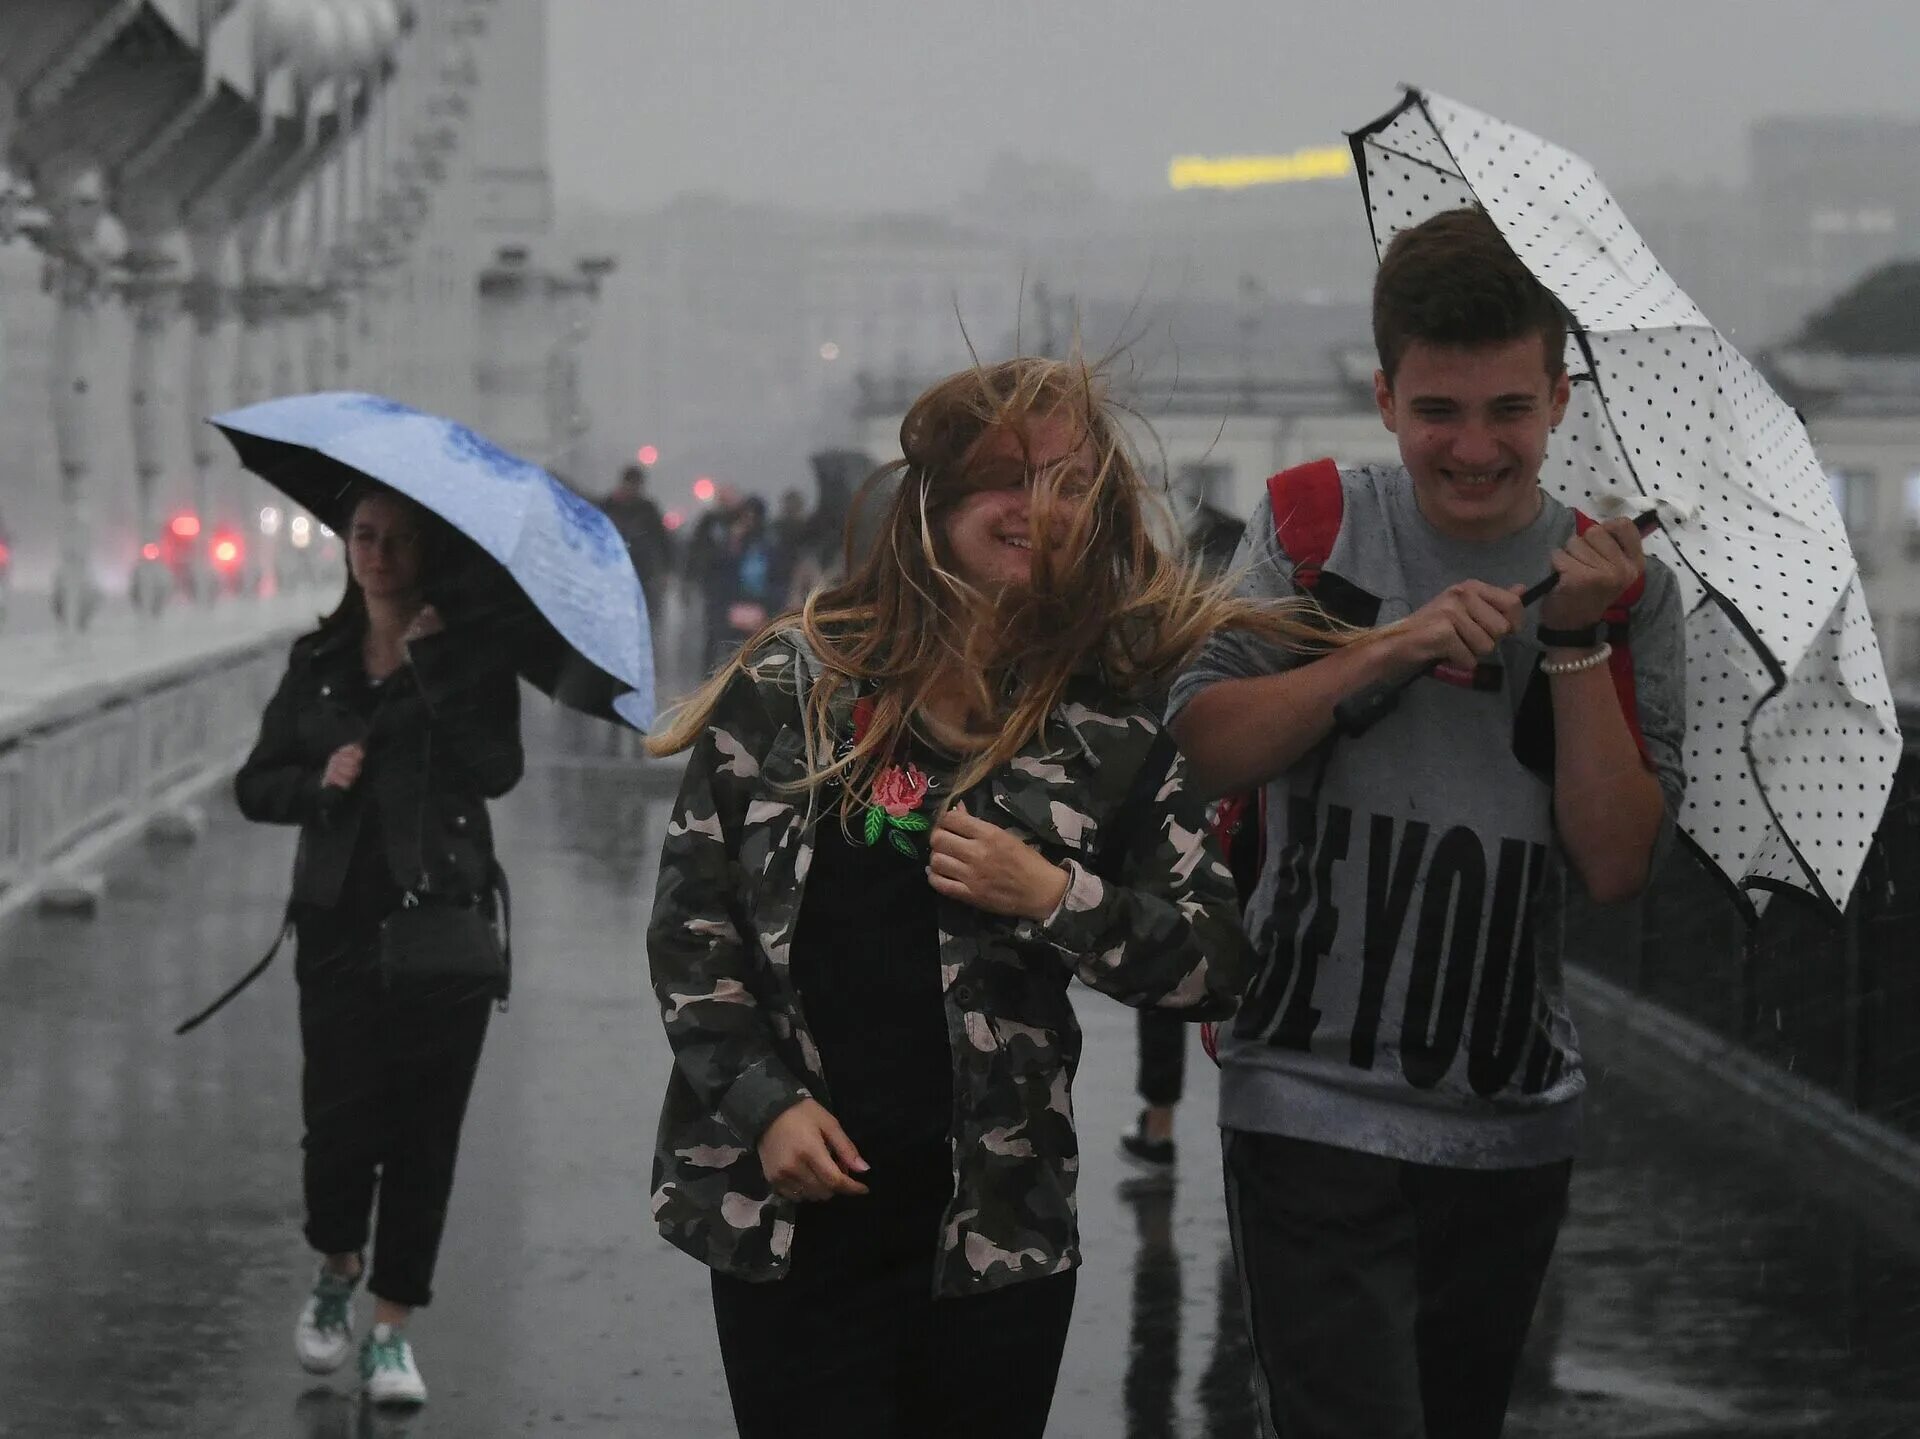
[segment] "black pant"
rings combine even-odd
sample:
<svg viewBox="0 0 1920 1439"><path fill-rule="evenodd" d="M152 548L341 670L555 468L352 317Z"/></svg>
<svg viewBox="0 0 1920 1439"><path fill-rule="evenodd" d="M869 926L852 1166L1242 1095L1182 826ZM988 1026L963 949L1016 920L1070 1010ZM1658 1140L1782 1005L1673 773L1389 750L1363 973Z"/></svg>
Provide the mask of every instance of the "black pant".
<svg viewBox="0 0 1920 1439"><path fill-rule="evenodd" d="M1188 1024L1170 1011L1143 1008L1136 1011L1138 1046L1137 1093L1149 1106L1172 1106L1179 1102L1183 1093Z"/></svg>
<svg viewBox="0 0 1920 1439"><path fill-rule="evenodd" d="M369 1291L381 1298L413 1308L428 1305L455 1169L460 1132L493 1005L485 993L410 995L384 988L377 971L377 933L373 925L306 917L299 924L300 1019L303 1050L304 1185L307 1241L322 1254L359 1253L366 1248L378 1189L378 1218Z"/></svg>
<svg viewBox="0 0 1920 1439"><path fill-rule="evenodd" d="M933 1267L949 1180L943 1156L892 1193L882 1191L880 1176L901 1166L872 1159L871 1195L802 1206L793 1242L793 1268L782 1280L756 1284L714 1273L711 1287L721 1350L740 1439L890 1439L976 1438L1039 1439L1044 1433L1074 1302L1075 1272L1020 1282L981 1295L937 1299L932 1296Z"/></svg>
<svg viewBox="0 0 1920 1439"><path fill-rule="evenodd" d="M1224 1130L1227 1203L1269 1432L1287 1439L1498 1439L1531 1316L1567 1205L1571 1160L1519 1170L1465 1170L1414 1164L1287 1138Z"/></svg>

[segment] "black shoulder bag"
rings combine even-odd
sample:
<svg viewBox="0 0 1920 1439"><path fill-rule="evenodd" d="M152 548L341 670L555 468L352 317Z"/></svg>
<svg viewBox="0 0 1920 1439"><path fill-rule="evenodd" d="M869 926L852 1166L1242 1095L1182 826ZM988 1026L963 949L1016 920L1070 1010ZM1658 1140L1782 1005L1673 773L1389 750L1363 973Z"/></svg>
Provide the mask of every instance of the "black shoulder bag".
<svg viewBox="0 0 1920 1439"><path fill-rule="evenodd" d="M418 882L405 893L401 906L382 921L379 933L379 960L383 978L390 987L423 988L447 983L491 991L504 1010L511 986L510 932L510 895L505 875L496 858L489 871L489 888L501 898L501 926L495 927L484 895L473 900L432 896L424 860L424 794L416 830ZM427 733L423 785L431 782L431 727Z"/></svg>
<svg viewBox="0 0 1920 1439"><path fill-rule="evenodd" d="M386 983L472 982L479 990L492 989L502 1010L506 1009L511 985L511 899L507 878L497 859L492 862L488 882L490 891L500 897L500 922L497 929L482 900L469 903L425 899L428 887L424 861L424 797L416 836L420 884L404 896L402 907L381 923L379 963ZM295 928L290 902L271 946L257 963L210 1004L177 1026L175 1035L190 1034L234 1000L266 972ZM428 730L426 759L430 769L432 729Z"/></svg>

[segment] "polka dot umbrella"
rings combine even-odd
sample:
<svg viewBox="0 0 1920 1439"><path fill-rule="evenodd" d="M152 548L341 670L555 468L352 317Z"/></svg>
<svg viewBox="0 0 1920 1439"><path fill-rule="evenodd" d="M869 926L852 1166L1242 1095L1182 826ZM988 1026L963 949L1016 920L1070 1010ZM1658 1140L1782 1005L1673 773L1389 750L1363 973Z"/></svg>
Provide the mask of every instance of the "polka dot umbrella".
<svg viewBox="0 0 1920 1439"><path fill-rule="evenodd" d="M1688 786L1681 826L1686 836L1756 910L1771 890L1799 890L1835 913L1846 905L1887 799L1902 744L1895 711L1844 526L1803 423L1662 269L1587 162L1536 136L1434 93L1410 89L1396 108L1350 136L1376 248L1438 211L1470 205L1485 210L1523 261L1571 315L1567 357L1574 399L1550 449L1542 481L1567 503L1604 515L1665 498L1686 518L1648 542L1678 577L1687 616Z"/></svg>

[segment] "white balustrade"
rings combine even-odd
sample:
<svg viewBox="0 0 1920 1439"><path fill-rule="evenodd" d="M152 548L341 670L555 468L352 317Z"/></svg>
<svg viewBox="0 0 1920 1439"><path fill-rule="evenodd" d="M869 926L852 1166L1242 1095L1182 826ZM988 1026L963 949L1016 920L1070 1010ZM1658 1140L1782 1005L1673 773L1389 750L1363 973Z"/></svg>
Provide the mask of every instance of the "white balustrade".
<svg viewBox="0 0 1920 1439"><path fill-rule="evenodd" d="M237 642L229 647L144 673L122 684L100 686L0 722L0 913L14 908L54 875L144 828L153 819L183 804L195 791L230 777L257 732L261 714L284 670L291 630Z"/></svg>

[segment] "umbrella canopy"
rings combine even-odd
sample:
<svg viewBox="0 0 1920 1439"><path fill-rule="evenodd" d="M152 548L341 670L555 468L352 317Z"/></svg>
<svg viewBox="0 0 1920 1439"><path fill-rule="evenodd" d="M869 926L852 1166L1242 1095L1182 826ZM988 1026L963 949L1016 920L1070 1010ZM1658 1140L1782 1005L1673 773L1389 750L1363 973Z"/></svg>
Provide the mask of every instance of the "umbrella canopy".
<svg viewBox="0 0 1920 1439"><path fill-rule="evenodd" d="M1609 496L1671 498L1690 516L1648 544L1675 571L1686 611L1689 718L1684 834L1742 894L1790 888L1837 912L1847 902L1886 802L1902 743L1897 718L1844 525L1803 423L1659 265L1587 163L1543 139L1431 92L1409 89L1399 106L1350 136L1377 251L1398 232L1442 210L1476 205L1490 216L1520 259L1567 309L1573 402L1551 445L1541 481L1569 504L1606 514Z"/></svg>
<svg viewBox="0 0 1920 1439"><path fill-rule="evenodd" d="M211 419L233 444L243 464L332 527L345 530L357 481L368 477L408 497L441 518L499 566L532 608L506 636L520 671L553 697L585 712L617 717L643 730L654 718L654 672L644 595L623 540L607 516L538 467L497 447L465 426L370 394L339 392L286 397L255 404Z"/></svg>

